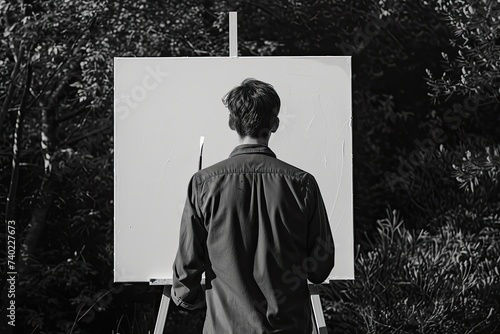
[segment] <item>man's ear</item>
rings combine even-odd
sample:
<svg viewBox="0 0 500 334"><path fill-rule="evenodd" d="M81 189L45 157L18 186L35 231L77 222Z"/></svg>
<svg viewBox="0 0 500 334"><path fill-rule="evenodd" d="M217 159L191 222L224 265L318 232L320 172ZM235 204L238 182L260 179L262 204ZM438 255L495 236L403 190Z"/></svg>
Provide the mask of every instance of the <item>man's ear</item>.
<svg viewBox="0 0 500 334"><path fill-rule="evenodd" d="M277 116L274 120L273 124L271 128L271 132L273 133L276 132L279 127L279 124L280 122L278 117Z"/></svg>
<svg viewBox="0 0 500 334"><path fill-rule="evenodd" d="M229 115L229 119L228 123L231 130L236 130L235 127L234 123L234 119L230 116Z"/></svg>

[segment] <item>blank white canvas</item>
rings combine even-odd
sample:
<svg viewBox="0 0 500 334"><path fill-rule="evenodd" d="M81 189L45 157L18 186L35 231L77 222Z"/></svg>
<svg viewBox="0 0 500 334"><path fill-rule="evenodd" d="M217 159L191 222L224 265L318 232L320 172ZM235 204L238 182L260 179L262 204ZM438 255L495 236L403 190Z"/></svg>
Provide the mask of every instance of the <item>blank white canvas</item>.
<svg viewBox="0 0 500 334"><path fill-rule="evenodd" d="M228 128L228 112L221 101L222 97L246 78L252 77L272 84L281 98L280 127L272 137L269 145L278 158L309 172L317 179L328 213L336 247L335 266L330 275L329 279L354 279L354 265L352 187L351 74L350 57L256 57L214 58L115 58L114 209L114 277L116 282L147 281L153 278L171 279L173 261L177 250L181 215L186 196L188 181L198 168L200 135L205 137L203 164L204 168L226 158L238 143L237 134Z"/></svg>

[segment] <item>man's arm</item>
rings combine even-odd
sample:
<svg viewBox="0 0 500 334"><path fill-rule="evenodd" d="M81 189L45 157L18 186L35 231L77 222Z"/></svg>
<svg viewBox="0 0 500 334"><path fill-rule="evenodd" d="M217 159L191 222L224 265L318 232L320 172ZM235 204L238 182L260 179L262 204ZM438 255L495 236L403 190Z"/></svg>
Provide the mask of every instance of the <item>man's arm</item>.
<svg viewBox="0 0 500 334"><path fill-rule="evenodd" d="M204 260L207 232L203 224L202 216L199 209L197 184L194 176L190 181L188 188L188 193L182 217L180 229L179 247L176 256L173 267L173 284L171 294L172 299L176 305L179 305L187 309L194 309L204 307L205 303L205 295L201 285L201 277L205 269Z"/></svg>
<svg viewBox="0 0 500 334"><path fill-rule="evenodd" d="M309 192L308 197L309 201L308 206L310 211L308 225L308 258L316 264L310 267L312 268L308 273L308 280L317 284L323 283L330 273L334 265L335 250L333 239L325 206L317 183L312 176L309 183Z"/></svg>

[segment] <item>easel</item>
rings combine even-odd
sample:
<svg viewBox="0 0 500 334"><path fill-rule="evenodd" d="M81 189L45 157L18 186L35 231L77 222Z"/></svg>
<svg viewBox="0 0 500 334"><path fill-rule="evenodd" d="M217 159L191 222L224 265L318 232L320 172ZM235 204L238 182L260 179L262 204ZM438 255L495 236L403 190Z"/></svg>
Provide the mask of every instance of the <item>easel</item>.
<svg viewBox="0 0 500 334"><path fill-rule="evenodd" d="M170 292L172 285L172 279L150 279L150 285L163 285L164 287L161 299L156 323L155 325L154 334L163 334L169 306L170 302ZM314 322L316 333L321 334L326 334L328 333L321 304L318 285L309 284L309 288L312 308L312 315Z"/></svg>
<svg viewBox="0 0 500 334"><path fill-rule="evenodd" d="M161 299L156 323L155 325L154 334L163 334L169 306L170 302L170 297L169 297L172 285L172 279L162 279L152 278L150 281L150 285L163 285L164 287ZM322 334L326 334L328 333L321 304L318 285L309 284L309 288L312 310L312 318L314 319L315 333ZM229 12L229 57L237 57L237 12ZM202 142L200 142L200 170L201 168L201 154L203 147Z"/></svg>

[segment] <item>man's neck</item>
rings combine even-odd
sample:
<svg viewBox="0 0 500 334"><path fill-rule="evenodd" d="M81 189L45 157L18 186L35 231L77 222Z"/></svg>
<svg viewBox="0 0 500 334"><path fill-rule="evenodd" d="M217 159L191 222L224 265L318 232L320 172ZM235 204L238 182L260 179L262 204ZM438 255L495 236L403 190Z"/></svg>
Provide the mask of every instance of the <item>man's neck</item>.
<svg viewBox="0 0 500 334"><path fill-rule="evenodd" d="M269 138L255 138L247 136L243 137L240 137L239 139L239 143L240 145L247 144L255 144L266 145L267 147L269 140Z"/></svg>

